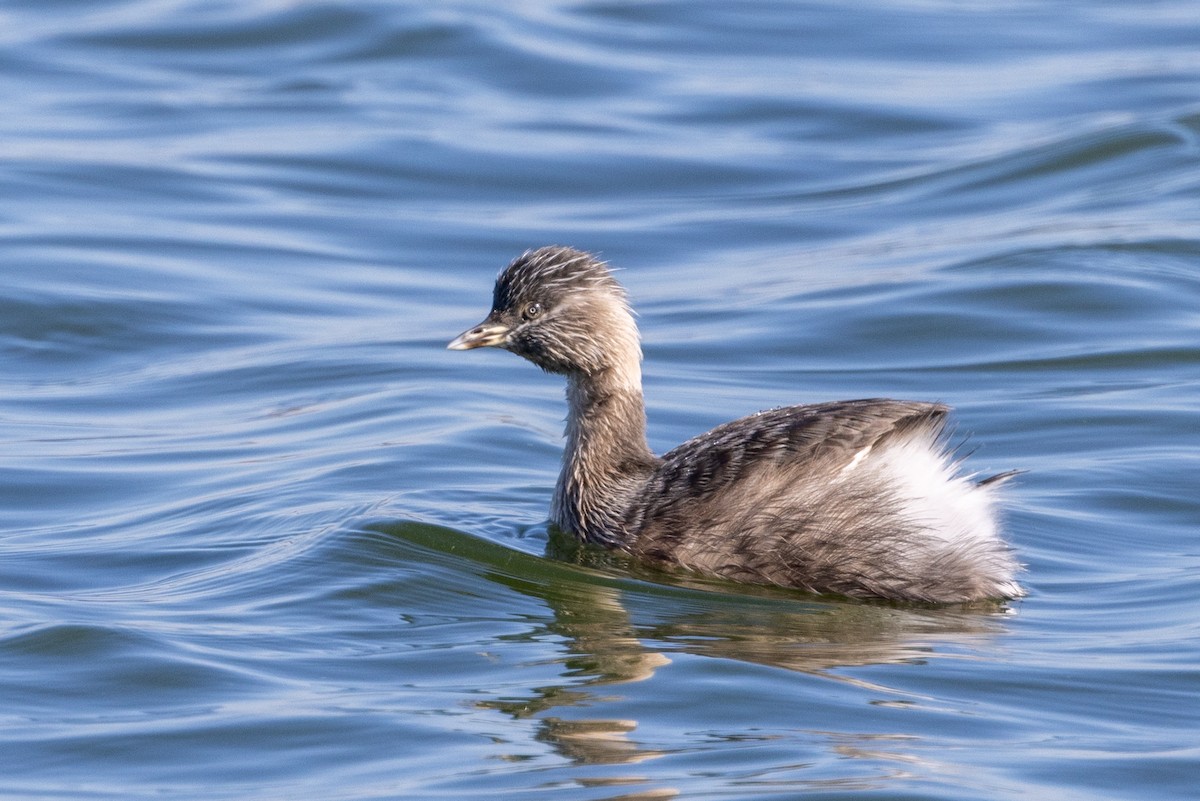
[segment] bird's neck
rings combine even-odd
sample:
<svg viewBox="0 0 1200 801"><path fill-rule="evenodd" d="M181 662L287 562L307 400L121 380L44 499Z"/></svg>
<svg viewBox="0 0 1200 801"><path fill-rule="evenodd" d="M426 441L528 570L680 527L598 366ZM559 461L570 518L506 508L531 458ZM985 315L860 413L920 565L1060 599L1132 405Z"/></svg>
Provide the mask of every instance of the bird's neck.
<svg viewBox="0 0 1200 801"><path fill-rule="evenodd" d="M568 377L567 398L569 409L566 431L566 446L552 510L552 522L583 540L613 546L622 543L624 513L657 461L647 445L645 408L640 382L640 366L635 361L594 374Z"/></svg>

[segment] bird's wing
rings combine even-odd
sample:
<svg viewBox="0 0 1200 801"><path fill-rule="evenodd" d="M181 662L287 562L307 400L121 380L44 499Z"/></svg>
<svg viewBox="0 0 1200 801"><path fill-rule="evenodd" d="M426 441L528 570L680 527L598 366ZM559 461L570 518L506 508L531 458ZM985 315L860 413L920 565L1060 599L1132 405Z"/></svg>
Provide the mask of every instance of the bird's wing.
<svg viewBox="0 0 1200 801"><path fill-rule="evenodd" d="M711 498L761 470L789 471L800 468L816 473L840 471L864 454L864 450L881 444L886 440L922 429L937 437L944 428L949 408L943 404L882 399L866 399L777 408L727 423L684 443L663 456L661 464L651 480L651 495L679 500Z"/></svg>

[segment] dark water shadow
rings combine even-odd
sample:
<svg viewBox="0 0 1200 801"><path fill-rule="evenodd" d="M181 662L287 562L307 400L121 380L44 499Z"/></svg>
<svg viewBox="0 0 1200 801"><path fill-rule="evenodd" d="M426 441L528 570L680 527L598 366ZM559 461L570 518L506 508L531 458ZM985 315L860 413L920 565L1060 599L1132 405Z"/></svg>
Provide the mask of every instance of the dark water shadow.
<svg viewBox="0 0 1200 801"><path fill-rule="evenodd" d="M832 600L776 588L758 587L654 571L613 554L578 548L550 534L547 559L443 527L410 522L373 525L370 529L394 537L403 547L419 549L439 560L453 559L461 569L546 604L552 616L519 635L504 635L504 639L537 642L559 639L565 652L560 680L537 688L529 695L483 701L478 706L499 711L518 719L537 719L540 727L536 737L576 765L632 764L664 754L632 739L638 720L560 716L565 709L600 706L612 686L646 680L671 667L673 655L684 654L763 665L891 692L837 672L838 668L876 664L920 662L939 654L939 648L978 643L1004 632L1003 605L939 607Z"/></svg>

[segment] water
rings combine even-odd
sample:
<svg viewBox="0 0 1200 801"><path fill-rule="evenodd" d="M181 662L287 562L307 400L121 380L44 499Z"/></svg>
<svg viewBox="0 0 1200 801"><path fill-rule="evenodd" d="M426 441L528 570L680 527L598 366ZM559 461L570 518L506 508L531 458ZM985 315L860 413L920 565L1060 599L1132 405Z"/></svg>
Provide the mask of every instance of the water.
<svg viewBox="0 0 1200 801"><path fill-rule="evenodd" d="M21 2L0 9L0 236L4 278L0 288L0 795L11 799L433 799L1167 799L1197 797L1200 715L1200 425L1200 6L1193 2L999 3L406 3L141 0ZM952 402L973 470L1028 469L1009 495L1008 533L1025 564L1029 598L1001 610L967 610L841 603L784 592L669 579L618 560L548 558L545 519L560 452L562 384L506 353L446 353L444 343L486 312L493 273L523 249L553 241L595 250L622 268L644 330L651 444L661 451L721 421L771 405L877 394Z"/></svg>

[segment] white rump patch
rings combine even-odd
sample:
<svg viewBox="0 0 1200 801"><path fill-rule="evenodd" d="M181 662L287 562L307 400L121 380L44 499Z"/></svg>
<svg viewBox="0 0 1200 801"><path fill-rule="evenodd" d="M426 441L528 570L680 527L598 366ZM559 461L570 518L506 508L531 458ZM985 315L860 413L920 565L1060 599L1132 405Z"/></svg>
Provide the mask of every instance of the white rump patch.
<svg viewBox="0 0 1200 801"><path fill-rule="evenodd" d="M906 517L927 527L931 535L953 545L966 547L993 544L997 541L993 494L988 486L980 486L957 473L957 465L930 435L923 434L890 443L871 460L872 470L878 470L885 485L891 488L903 506ZM864 453L860 452L848 467L853 466Z"/></svg>

